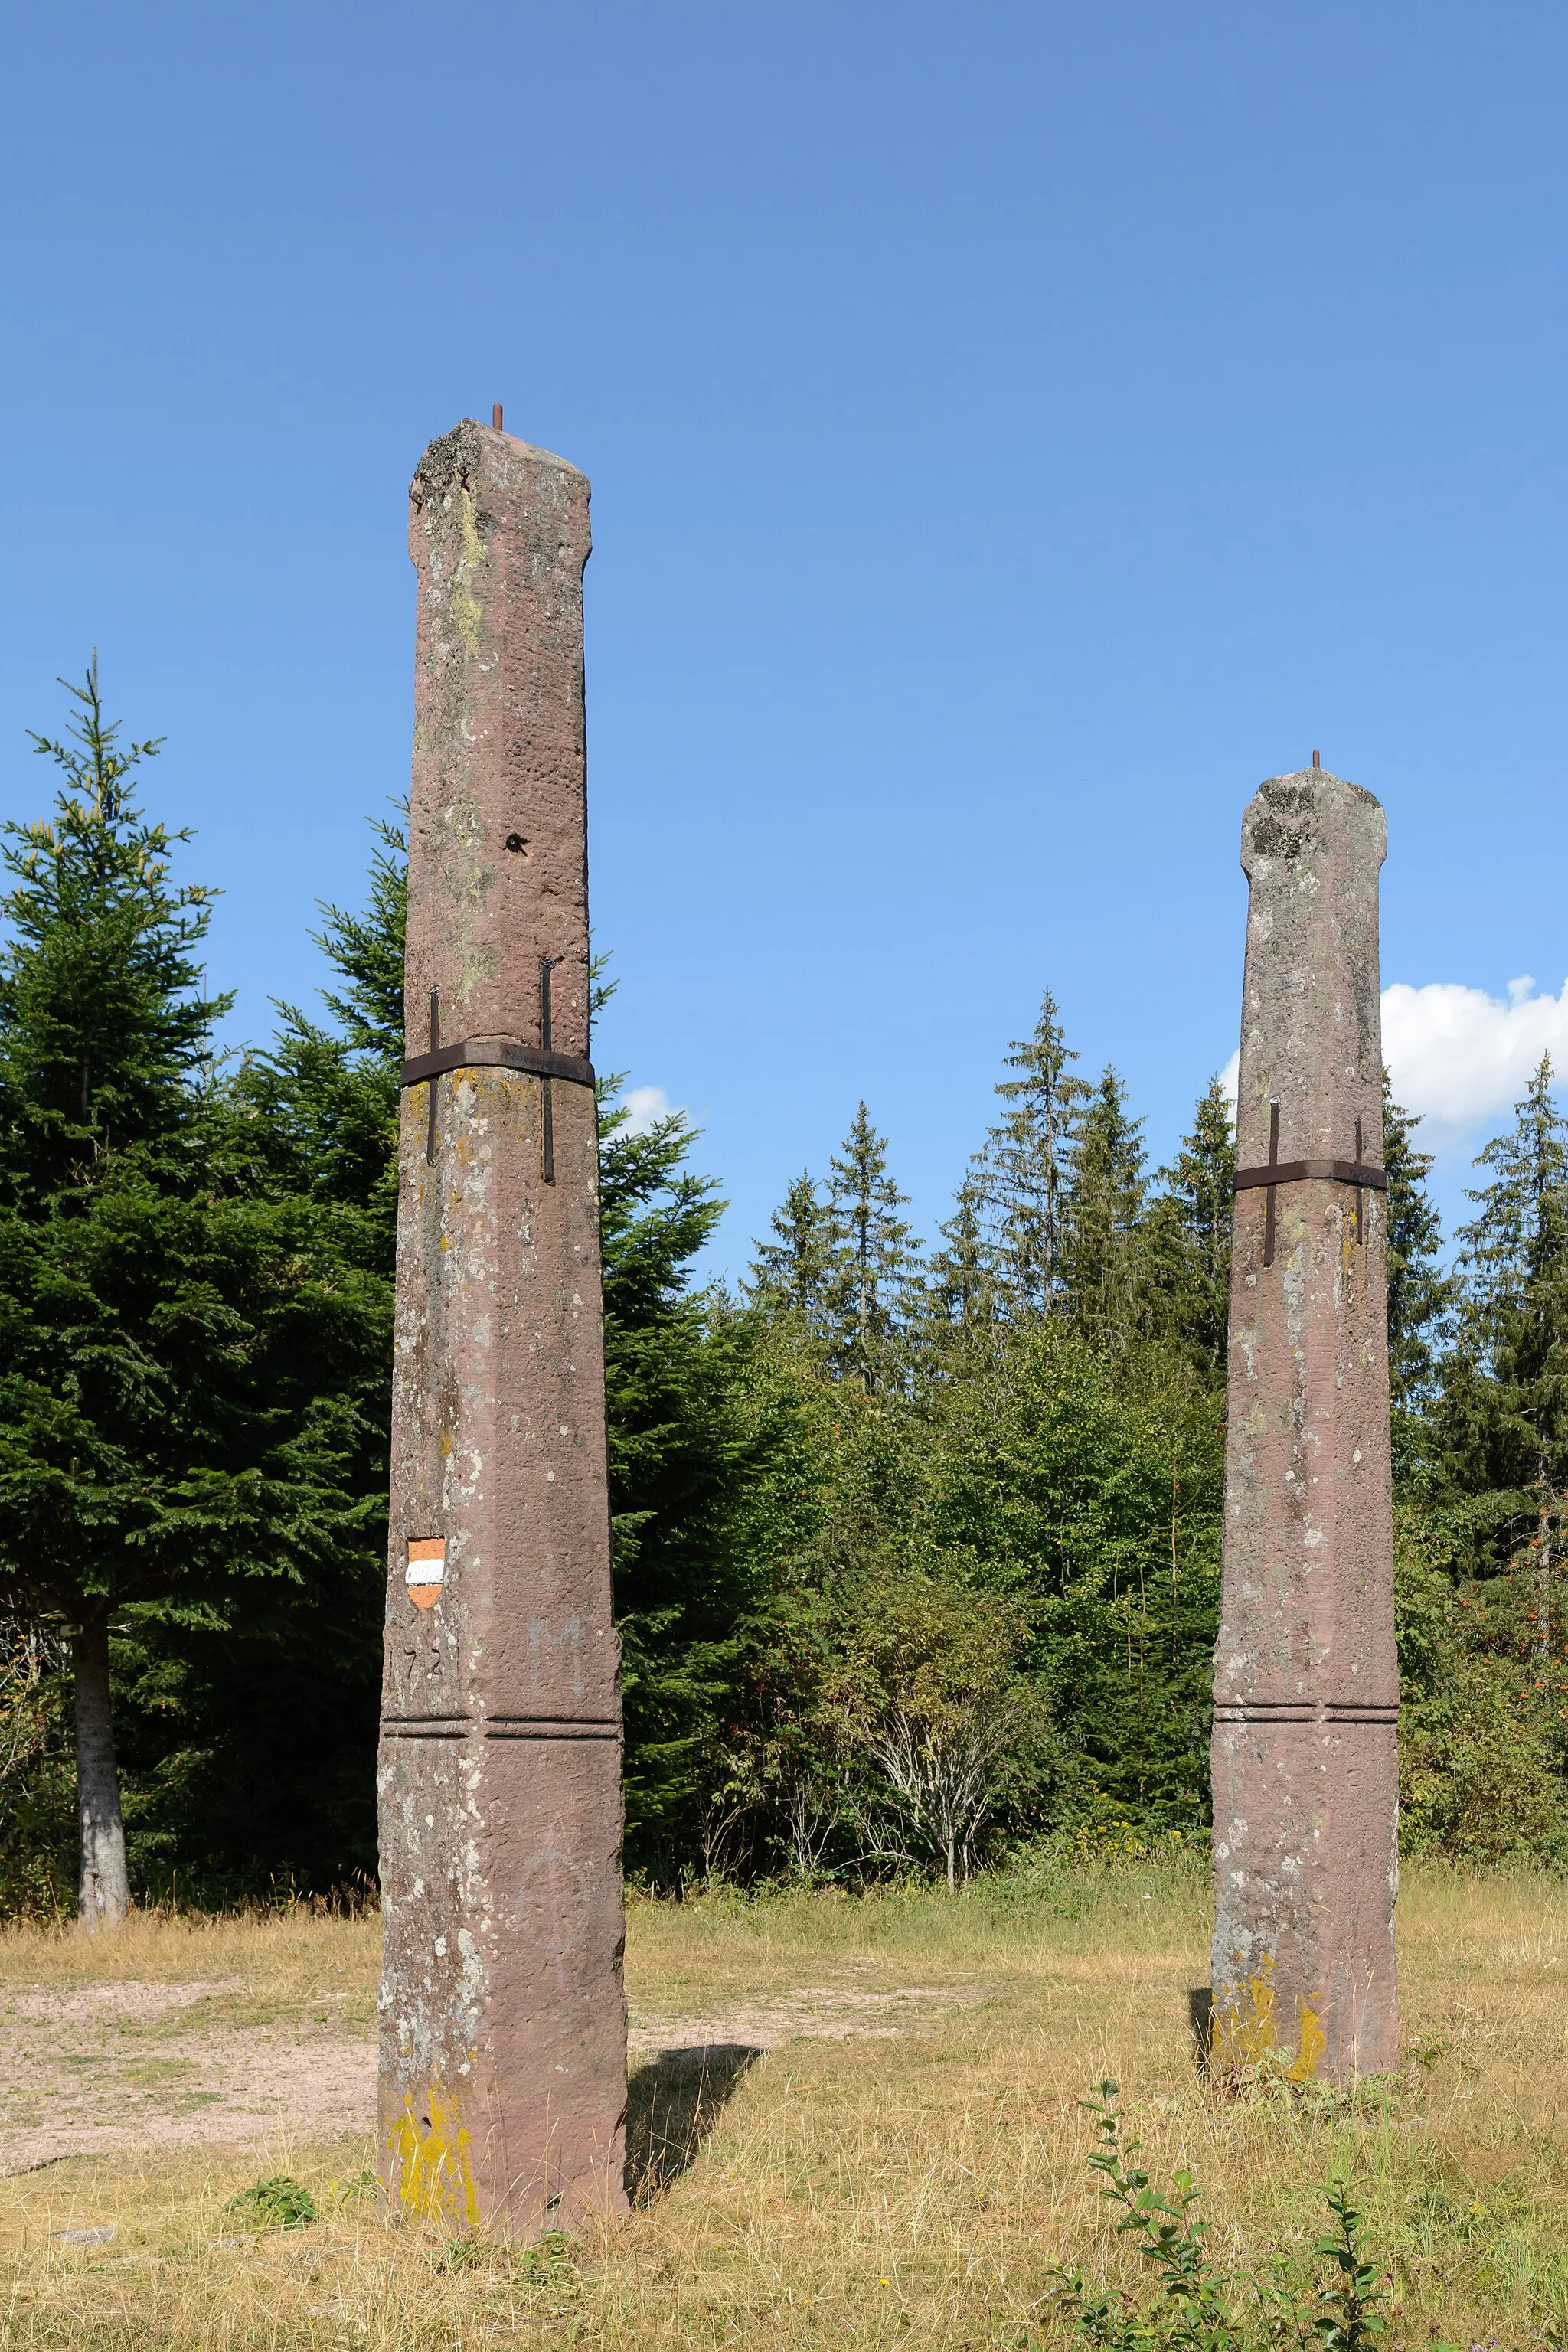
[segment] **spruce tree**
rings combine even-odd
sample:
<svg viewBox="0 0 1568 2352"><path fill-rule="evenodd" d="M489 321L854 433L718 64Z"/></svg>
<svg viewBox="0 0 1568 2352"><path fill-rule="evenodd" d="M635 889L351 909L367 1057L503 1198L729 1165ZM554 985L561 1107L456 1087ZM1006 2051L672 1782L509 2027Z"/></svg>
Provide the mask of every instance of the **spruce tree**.
<svg viewBox="0 0 1568 2352"><path fill-rule="evenodd" d="M323 1023L287 1002L275 1004L279 1024L268 1048L245 1055L233 1083L233 1101L247 1120L246 1144L271 1187L369 1219L354 1244L355 1255L390 1279L395 1266L400 1069L404 1050L402 959L406 893L406 841L401 827L377 823L366 907L358 913L322 904L322 929L311 935L332 975L321 998L330 1019Z"/></svg>
<svg viewBox="0 0 1568 2352"><path fill-rule="evenodd" d="M750 1328L716 1294L694 1288L690 1268L723 1214L715 1184L689 1167L694 1131L679 1112L634 1129L622 1105L619 1077L600 1079L600 1221L603 1255L607 1443L616 1616L624 1646L628 1856L639 1866L668 1864L690 1836L700 1782L739 1669L738 1633L750 1592L737 1549L738 1490L756 1475L767 1444L743 1410ZM373 1565L346 1555L331 1597L331 1631L303 1605L277 1632L269 1660L242 1657L244 1689L218 1659L205 1670L208 1709L230 1701L231 1724L216 1735L216 1753L257 1748L248 1701L262 1668L318 1728L308 1754L275 1762L268 1777L288 1803L302 1769L336 1790L334 1830L344 1864L374 1862L373 1753L384 1584L384 1510L405 906L405 844L398 828L381 825L364 909L325 908L319 940L331 970L321 1024L288 1006L269 1052L248 1057L236 1083L250 1147L278 1194L310 1202L320 1252L335 1249L345 1294L365 1286L361 1343L334 1366L334 1385L357 1409L366 1442L344 1472L377 1511ZM261 1850L275 1864L321 1873L314 1853L283 1846L280 1822ZM592 1009L596 1022L614 989L596 963Z"/></svg>
<svg viewBox="0 0 1568 2352"><path fill-rule="evenodd" d="M999 1081L995 1091L1007 1108L1002 1120L991 1129L975 1164L1003 1304L1009 1316L1028 1321L1047 1313L1061 1289L1068 1161L1078 1116L1090 1090L1068 1067L1079 1056L1066 1044L1058 1005L1047 989L1032 1037L1011 1042L1004 1066L1018 1075Z"/></svg>
<svg viewBox="0 0 1568 2352"><path fill-rule="evenodd" d="M726 1502L746 1450L734 1402L736 1333L713 1316L714 1300L690 1285L690 1261L710 1242L724 1209L712 1182L686 1166L693 1133L682 1114L669 1114L641 1131L630 1128L612 1077L601 1096L601 1224L604 1255L607 1434L616 1609L624 1651L628 1833L634 1855L645 1861L678 1833L692 1808L704 1743L723 1704L738 1606L725 1546Z"/></svg>
<svg viewBox="0 0 1568 2352"><path fill-rule="evenodd" d="M63 683L77 704L65 740L33 734L34 750L63 771L53 822L5 823L0 860L12 881L2 905L11 933L0 958L0 1140L5 1186L3 1287L7 1339L5 1486L20 1508L4 1564L16 1605L71 1621L82 1916L92 1926L123 1917L129 1893L110 1706L108 1628L116 1580L90 1557L104 1502L94 1493L79 1534L83 1576L73 1576L59 1549L26 1541L27 1520L67 1502L57 1479L27 1475L17 1443L47 1426L76 1436L73 1383L27 1379L34 1307L61 1293L47 1240L91 1213L96 1178L121 1154L155 1155L160 1175L192 1136L192 1081L205 1055L209 1024L229 1002L201 997L195 952L206 932L210 902L200 886L172 887L167 877L173 850L190 837L141 820L128 779L162 748L156 738L119 747L120 727L103 717L95 650L83 687ZM93 1449L71 1460L100 1491L118 1467ZM133 1360L117 1383L125 1388L143 1371Z"/></svg>
<svg viewBox="0 0 1568 2352"><path fill-rule="evenodd" d="M738 1632L751 1591L735 1549L739 1489L757 1475L767 1446L742 1410L749 1329L716 1294L693 1288L691 1262L710 1241L724 1210L714 1182L689 1167L694 1130L679 1112L635 1129L621 1101L622 1080L611 1074L599 1080L601 1242L603 1250L607 1444L616 1617L624 1647L628 1856L639 1866L667 1864L690 1836L702 1774L738 1671ZM352 1256L379 1290L384 1328L363 1325L364 1350L337 1368L375 1439L353 1465L373 1490L384 1533L405 905L405 845L400 830L382 825L363 911L326 908L319 940L335 976L323 994L331 1023L319 1024L289 1007L269 1053L249 1058L237 1084L256 1152L267 1154L279 1192L309 1195L347 1267ZM338 1832L345 1860L359 1864L374 1831L372 1772L385 1564L378 1555L372 1575L347 1562L335 1599L336 1632L329 1652L312 1615L300 1609L275 1648L272 1678L303 1693L308 1675L335 1682L337 1706L302 1708L321 1727L309 1767L339 1787ZM348 1752L334 1746L340 1730L358 1741L363 1763L358 1797L347 1786ZM593 1010L596 1021L615 989L595 963ZM822 1283L820 1265L803 1287L814 1312ZM273 1774L287 1794L292 1779L286 1766Z"/></svg>
<svg viewBox="0 0 1568 2352"><path fill-rule="evenodd" d="M1437 1348L1445 1335L1457 1285L1441 1267L1441 1220L1426 1187L1433 1159L1416 1147L1413 1134L1420 1121L1395 1104L1384 1070L1383 1114L1387 1231L1387 1318L1394 1463L1397 1484L1407 1484L1428 1448L1427 1415L1437 1391Z"/></svg>
<svg viewBox="0 0 1568 2352"><path fill-rule="evenodd" d="M1231 1109L1216 1076L1197 1102L1193 1125L1172 1165L1159 1171L1163 1189L1152 1205L1148 1221L1146 1258L1155 1329L1173 1337L1207 1385L1220 1387L1226 1380L1235 1158Z"/></svg>
<svg viewBox="0 0 1568 2352"><path fill-rule="evenodd" d="M373 1769L381 1683L403 1013L406 846L401 825L378 823L363 908L324 906L315 940L329 966L319 1018L284 1003L268 1047L245 1055L228 1085L233 1160L248 1192L297 1233L300 1255L333 1311L310 1373L319 1409L337 1414L342 1437L335 1478L344 1532L307 1585L250 1590L224 1629L186 1628L162 1667L168 1689L178 1693L179 1748L157 1759L156 1829L170 1867L198 1869L222 1892L281 1880L320 1889L376 1873L376 1831Z"/></svg>
<svg viewBox="0 0 1568 2352"><path fill-rule="evenodd" d="M830 1206L822 1201L816 1182L806 1171L790 1183L783 1205L773 1213L770 1222L774 1241L757 1244L745 1292L750 1301L773 1318L791 1317L801 1337L818 1340L826 1335L835 1265L847 1239Z"/></svg>
<svg viewBox="0 0 1568 2352"><path fill-rule="evenodd" d="M13 885L0 906L10 930L0 968L6 1118L0 1138L9 1200L35 1217L90 1163L112 1152L154 1141L166 1146L197 1114L193 1086L209 1062L211 1024L231 1007L232 997L204 998L195 955L209 925L212 894L198 884L171 885L170 859L192 836L142 819L132 798L131 775L161 750L161 738L119 746L120 727L102 716L96 651L81 688L59 680L78 706L63 741L33 733L35 754L49 758L63 772L52 822L5 822L0 862Z"/></svg>
<svg viewBox="0 0 1568 2352"><path fill-rule="evenodd" d="M952 1216L938 1226L942 1244L928 1264L926 1285L929 1326L934 1337L955 1333L966 1339L989 1332L997 1315L997 1286L991 1249L984 1224L984 1195L981 1181L973 1170L966 1174L956 1193Z"/></svg>
<svg viewBox="0 0 1568 2352"><path fill-rule="evenodd" d="M1124 1083L1109 1065L1076 1122L1068 1164L1068 1178L1061 1255L1062 1274L1074 1323L1091 1345L1110 1355L1123 1350L1131 1338L1139 1312L1142 1275L1141 1226L1147 1190L1141 1120L1129 1117Z"/></svg>
<svg viewBox="0 0 1568 2352"><path fill-rule="evenodd" d="M833 1359L840 1376L855 1379L868 1395L889 1378L916 1272L919 1244L897 1212L907 1201L889 1173L886 1139L873 1128L863 1099L839 1153L830 1161L829 1199L842 1237L831 1286L830 1305L836 1327Z"/></svg>
<svg viewBox="0 0 1568 2352"><path fill-rule="evenodd" d="M1534 1642L1544 1654L1551 1650L1554 1580L1561 1539L1563 1487L1568 1486L1568 1129L1553 1100L1552 1063L1544 1056L1520 1104L1512 1132L1488 1144L1477 1163L1492 1171L1491 1182L1469 1192L1480 1213L1459 1232L1462 1286L1458 1344L1446 1372L1443 1422L1453 1467L1472 1495L1489 1496L1499 1531L1512 1528L1528 1509L1533 1518Z"/></svg>
<svg viewBox="0 0 1568 2352"><path fill-rule="evenodd" d="M65 740L34 739L63 772L52 821L5 826L0 865L10 877L0 980L0 1601L13 1614L64 1623L73 1647L80 1909L89 1927L122 1917L130 1893L111 1700L110 1630L228 1620L238 1591L252 1580L305 1580L345 1532L338 1480L344 1431L314 1386L335 1308L301 1259L298 1223L252 1201L235 1168L233 1120L213 1071L212 1024L228 1000L205 995L195 955L208 925L208 894L171 880L171 860L185 838L143 818L131 794L132 772L158 749L152 740L121 748L100 703L95 657Z"/></svg>

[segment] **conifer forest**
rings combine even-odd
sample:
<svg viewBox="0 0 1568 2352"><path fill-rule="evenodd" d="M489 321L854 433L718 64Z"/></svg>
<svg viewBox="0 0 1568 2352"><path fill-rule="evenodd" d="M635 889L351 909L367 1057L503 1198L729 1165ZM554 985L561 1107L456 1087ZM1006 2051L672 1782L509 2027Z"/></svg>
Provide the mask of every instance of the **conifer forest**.
<svg viewBox="0 0 1568 2352"><path fill-rule="evenodd" d="M914 1872L951 1885L1023 1849L1094 1850L1205 1833L1210 1673L1219 1586L1231 1153L1228 1106L1212 1082L1171 1165L1153 1169L1121 1076L1083 1066L1045 974L1033 1032L999 1046L994 1117L938 1231L916 1236L868 1072L837 1152L790 1182L739 1286L699 1286L691 1271L721 1218L722 1179L679 1114L636 1130L612 1076L600 1086L610 1462L626 1710L627 1868L665 1891L710 1877L866 1882ZM363 903L321 918L331 985L317 1005L280 1005L267 1045L226 1055L215 1036L231 1000L206 981L210 894L184 877L194 853L150 814L157 742L127 740L102 712L95 667L71 694L62 734L34 739L58 787L47 819L5 825L0 1056L0 1909L47 1913L76 1906L79 1834L120 1802L132 1893L205 1901L368 1886L375 1874L374 1767L380 1672L402 1013L403 840L394 824L376 829ZM1405 1845L1459 1861L1563 1856L1568 1712L1568 1131L1544 1061L1508 1128L1481 1152L1462 1230L1440 1233L1416 1121L1385 1103Z"/></svg>

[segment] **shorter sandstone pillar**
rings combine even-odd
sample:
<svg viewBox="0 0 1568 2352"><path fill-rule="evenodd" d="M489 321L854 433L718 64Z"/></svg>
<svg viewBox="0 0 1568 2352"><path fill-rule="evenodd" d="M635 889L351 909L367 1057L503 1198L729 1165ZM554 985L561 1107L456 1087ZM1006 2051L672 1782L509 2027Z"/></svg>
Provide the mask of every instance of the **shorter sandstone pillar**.
<svg viewBox="0 0 1568 2352"><path fill-rule="evenodd" d="M1363 789L1316 768L1265 782L1245 813L1242 860L1250 886L1238 1088L1221 1623L1216 1649L1212 1762L1216 1916L1213 1955L1215 2059L1233 2063L1288 2047L1295 2072L1340 2082L1396 2063L1398 2028L1393 1916L1397 1881L1397 1667L1394 1632L1377 879L1384 854L1384 810Z"/></svg>

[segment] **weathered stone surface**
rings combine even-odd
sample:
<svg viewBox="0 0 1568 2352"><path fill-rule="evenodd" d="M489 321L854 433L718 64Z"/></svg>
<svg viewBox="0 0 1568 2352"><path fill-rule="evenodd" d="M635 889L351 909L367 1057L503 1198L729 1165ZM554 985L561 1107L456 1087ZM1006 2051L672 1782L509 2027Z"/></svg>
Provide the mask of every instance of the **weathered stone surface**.
<svg viewBox="0 0 1568 2352"><path fill-rule="evenodd" d="M1243 2058L1271 2043L1293 2048L1299 2067L1338 2082L1394 2064L1398 2033L1393 1914L1396 1888L1397 1673L1394 1632L1384 1193L1315 1175L1274 1189L1273 1264L1266 1264L1268 1191L1238 1190L1233 1245L1222 1613L1215 1663L1213 1770L1216 1915L1213 1960L1216 2044ZM1383 1152L1377 883L1386 841L1382 806L1363 789L1314 768L1264 782L1244 814L1242 861L1250 887L1237 1109L1237 1169L1269 1161L1272 1106L1278 1106L1277 1160L1356 1160L1381 1168Z"/></svg>
<svg viewBox="0 0 1568 2352"><path fill-rule="evenodd" d="M402 1119L390 1549L380 1788L385 1962L382 1996L381 2119L384 2176L395 2195L461 2231L479 2225L523 2236L577 2211L622 2209L626 2091L618 1660L611 1612L595 1101L589 1086L497 1066L471 1066L405 1088ZM553 1050L586 1057L589 1006L581 582L589 546L587 480L564 461L470 421L427 449L412 485L409 541L419 581L405 1003L409 1055L429 1047L432 990L439 991L439 1040L542 1043L542 958L551 958ZM552 1117L553 1181L545 1181L546 1090Z"/></svg>

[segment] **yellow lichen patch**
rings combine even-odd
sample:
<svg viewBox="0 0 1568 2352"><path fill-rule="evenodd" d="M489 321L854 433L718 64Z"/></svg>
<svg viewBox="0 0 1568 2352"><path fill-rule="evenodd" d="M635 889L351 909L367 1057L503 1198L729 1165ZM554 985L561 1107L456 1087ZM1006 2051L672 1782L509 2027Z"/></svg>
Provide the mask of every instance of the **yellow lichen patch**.
<svg viewBox="0 0 1568 2352"><path fill-rule="evenodd" d="M1266 1955L1259 1966L1224 2005L1215 2004L1211 2029L1210 2053L1213 2072L1227 2076L1267 2063L1276 2046L1272 1955Z"/></svg>
<svg viewBox="0 0 1568 2352"><path fill-rule="evenodd" d="M470 2134L461 2119L458 2100L434 2084L428 2091L428 2122L416 2116L411 2104L405 2104L403 2116L387 2138L387 2152L395 2173L399 2199L405 2208L422 2217L474 2230L480 2219L470 2165Z"/></svg>
<svg viewBox="0 0 1568 2352"><path fill-rule="evenodd" d="M1309 2002L1303 2000L1300 2013L1300 2044L1296 2059L1285 2069L1286 2079L1296 2084L1305 2083L1314 2074L1327 2046L1327 2037L1317 2012Z"/></svg>
<svg viewBox="0 0 1568 2352"><path fill-rule="evenodd" d="M1247 1978L1229 2001L1215 2008L1211 2027L1210 2054L1212 2070L1217 2076L1235 2078L1248 2070L1266 2070L1295 2084L1303 2084L1313 2076L1326 2049L1326 2036L1319 2016L1309 2000L1301 2002L1300 2047L1293 2057L1282 2043L1275 2011L1274 1963L1272 1954L1265 1954L1251 1976Z"/></svg>

